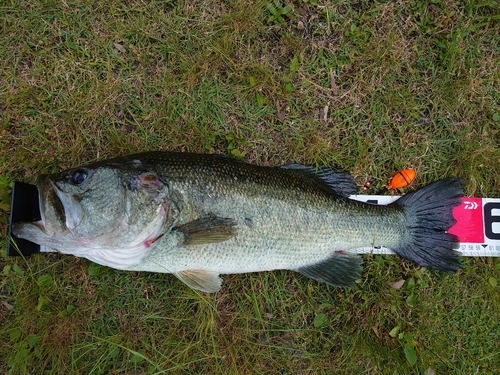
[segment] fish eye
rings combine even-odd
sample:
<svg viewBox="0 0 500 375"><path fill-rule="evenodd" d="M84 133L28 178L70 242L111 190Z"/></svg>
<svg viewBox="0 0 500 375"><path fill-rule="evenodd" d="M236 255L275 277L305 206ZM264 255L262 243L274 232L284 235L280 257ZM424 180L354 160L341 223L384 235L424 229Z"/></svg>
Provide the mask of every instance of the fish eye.
<svg viewBox="0 0 500 375"><path fill-rule="evenodd" d="M77 169L79 170L74 171L72 175L70 176L70 180L73 185L80 185L85 181L88 176L88 175L87 171L81 169Z"/></svg>

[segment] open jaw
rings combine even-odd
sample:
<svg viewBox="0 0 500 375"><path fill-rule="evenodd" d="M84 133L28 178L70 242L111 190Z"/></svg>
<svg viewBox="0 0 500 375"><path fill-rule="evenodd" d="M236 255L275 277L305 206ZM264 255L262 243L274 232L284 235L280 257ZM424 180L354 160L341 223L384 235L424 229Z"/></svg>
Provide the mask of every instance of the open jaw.
<svg viewBox="0 0 500 375"><path fill-rule="evenodd" d="M59 191L53 182L49 179L47 175L42 175L37 179L37 184L39 199L39 208L41 220L27 223L27 222L16 223L13 225L12 232L15 236L38 244L56 249L64 242L60 240L70 234L70 229L67 224L74 226L75 221L73 212L78 212L80 208L71 210L67 208L72 204L70 204L69 195ZM72 218L68 223L68 217Z"/></svg>
<svg viewBox="0 0 500 375"><path fill-rule="evenodd" d="M47 234L56 234L63 233L67 231L73 231L81 221L83 214L79 200L72 194L61 191L49 177L44 175L38 179L37 184L39 191L41 220Z"/></svg>
<svg viewBox="0 0 500 375"><path fill-rule="evenodd" d="M39 193L39 204L41 219L39 222L33 223L36 225L49 236L60 234L67 230L65 211L63 203L58 196L57 191L58 190L54 183L49 179L47 175L41 175L37 181L37 186Z"/></svg>

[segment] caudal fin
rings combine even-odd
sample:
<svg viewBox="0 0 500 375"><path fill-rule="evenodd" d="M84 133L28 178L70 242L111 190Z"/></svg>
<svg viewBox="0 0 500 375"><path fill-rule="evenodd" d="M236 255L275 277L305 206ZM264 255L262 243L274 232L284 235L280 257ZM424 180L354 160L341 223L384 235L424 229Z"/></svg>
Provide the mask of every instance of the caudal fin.
<svg viewBox="0 0 500 375"><path fill-rule="evenodd" d="M463 180L459 178L446 178L433 183L415 192L407 194L393 204L399 206L406 212L406 220L409 235L403 239L398 247L392 250L402 257L423 266L449 272L454 272L460 268L460 253L454 250L454 245L458 242L458 238L454 235L446 233L456 222L452 214L453 208L460 205L463 194Z"/></svg>

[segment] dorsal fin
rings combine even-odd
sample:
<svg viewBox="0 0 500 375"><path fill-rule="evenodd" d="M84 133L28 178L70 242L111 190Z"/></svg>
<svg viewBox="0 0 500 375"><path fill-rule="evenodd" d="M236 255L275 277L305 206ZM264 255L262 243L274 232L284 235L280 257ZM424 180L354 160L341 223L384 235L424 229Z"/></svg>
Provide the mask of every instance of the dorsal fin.
<svg viewBox="0 0 500 375"><path fill-rule="evenodd" d="M342 197L347 197L351 195L357 194L357 188L354 179L349 173L344 171L331 169L330 167L322 166L317 167L298 164L289 164L278 167L300 175L303 177L311 179L315 181L327 190Z"/></svg>

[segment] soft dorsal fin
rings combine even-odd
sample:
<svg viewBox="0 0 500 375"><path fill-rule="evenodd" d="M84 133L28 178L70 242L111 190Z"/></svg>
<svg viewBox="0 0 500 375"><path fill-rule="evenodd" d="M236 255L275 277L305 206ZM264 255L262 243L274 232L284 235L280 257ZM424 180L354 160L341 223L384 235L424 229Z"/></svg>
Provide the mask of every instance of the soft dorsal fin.
<svg viewBox="0 0 500 375"><path fill-rule="evenodd" d="M217 272L202 270L184 270L186 271L181 271L175 274L179 279L192 288L198 290L210 293L214 293L220 290L222 282L222 280Z"/></svg>
<svg viewBox="0 0 500 375"><path fill-rule="evenodd" d="M294 270L312 279L323 282L336 287L345 287L352 286L359 277L362 269L362 258L358 255L343 251L336 251L333 255L328 258L317 263Z"/></svg>
<svg viewBox="0 0 500 375"><path fill-rule="evenodd" d="M225 241L235 236L237 232L236 224L235 220L228 218L222 218L215 216L210 216L212 217L201 218L179 226L173 229L184 234L184 240L179 245L183 246L213 243Z"/></svg>
<svg viewBox="0 0 500 375"><path fill-rule="evenodd" d="M289 164L278 167L300 175L306 178L312 179L328 190L342 197L347 197L354 194L357 194L357 188L353 177L347 172L339 170L334 170L325 166L313 167L315 166L307 166L299 164Z"/></svg>

